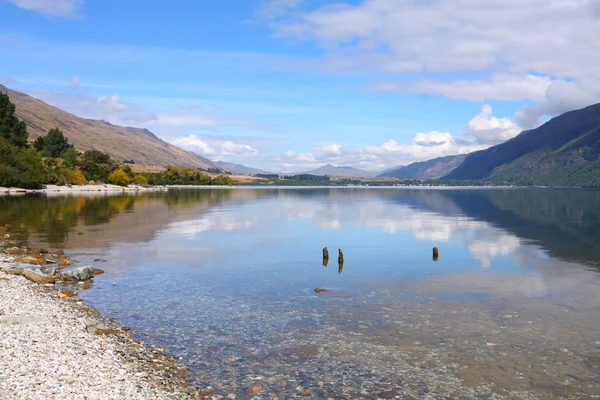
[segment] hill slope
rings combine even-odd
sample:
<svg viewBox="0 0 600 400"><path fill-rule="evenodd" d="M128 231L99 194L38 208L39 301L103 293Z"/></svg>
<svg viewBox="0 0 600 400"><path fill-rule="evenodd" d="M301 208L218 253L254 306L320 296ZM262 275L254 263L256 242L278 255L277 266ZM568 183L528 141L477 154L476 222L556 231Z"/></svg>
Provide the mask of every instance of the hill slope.
<svg viewBox="0 0 600 400"><path fill-rule="evenodd" d="M260 169L251 167L245 165L222 161L215 162L222 168L224 168L236 174L250 174L248 175L257 174L270 174L270 173Z"/></svg>
<svg viewBox="0 0 600 400"><path fill-rule="evenodd" d="M380 177L412 178L429 179L438 179L450 173L461 164L462 164L468 155L464 154L460 155L442 157L422 162L416 162L408 165L390 169L378 175Z"/></svg>
<svg viewBox="0 0 600 400"><path fill-rule="evenodd" d="M7 93L10 99L16 106L16 116L26 122L29 135L32 139L47 134L48 130L55 127L61 129L69 140L77 149L84 150L94 149L107 153L112 157L118 160L134 160L136 164L165 166L171 164L190 166L198 168L220 168L217 164L199 155L184 150L162 140L146 129L116 126L104 121L81 118L49 105L26 94L12 90L0 85L0 91Z"/></svg>
<svg viewBox="0 0 600 400"><path fill-rule="evenodd" d="M506 142L488 149L469 154L463 163L453 171L443 179L471 180L486 179L524 184L549 185L569 185L600 186L600 103L580 110L568 112L553 119L536 129L523 132L516 137Z"/></svg>
<svg viewBox="0 0 600 400"><path fill-rule="evenodd" d="M331 164L328 164L314 170L303 172L304 174L308 174L320 176L326 176L349 177L374 177L378 174L375 172L367 171L355 168L349 167L337 167Z"/></svg>

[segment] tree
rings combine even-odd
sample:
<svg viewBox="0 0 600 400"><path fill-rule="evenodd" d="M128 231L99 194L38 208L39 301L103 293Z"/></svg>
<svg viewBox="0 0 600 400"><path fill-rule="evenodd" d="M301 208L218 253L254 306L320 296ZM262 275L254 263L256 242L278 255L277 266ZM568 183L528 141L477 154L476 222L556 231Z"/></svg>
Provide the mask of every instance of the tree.
<svg viewBox="0 0 600 400"><path fill-rule="evenodd" d="M128 185L130 181L128 176L127 175L124 171L119 169L111 173L108 177L109 182L116 185L122 186L126 186Z"/></svg>
<svg viewBox="0 0 600 400"><path fill-rule="evenodd" d="M62 157L63 159L63 163L62 165L67 168L73 169L76 167L77 163L77 152L73 147L69 147L65 152Z"/></svg>
<svg viewBox="0 0 600 400"><path fill-rule="evenodd" d="M107 179L110 173L118 168L118 164L112 163L109 155L96 150L86 151L79 165L87 180L99 181L103 181Z"/></svg>
<svg viewBox="0 0 600 400"><path fill-rule="evenodd" d="M46 179L46 172L42 164L40 157L35 150L20 148L11 144L4 138L0 136L0 186L11 187L19 187L33 189L40 188Z"/></svg>
<svg viewBox="0 0 600 400"><path fill-rule="evenodd" d="M68 149L72 147L68 142L62 131L57 128L49 129L47 136L40 136L35 142L34 146L43 156L47 157L58 158L62 156Z"/></svg>
<svg viewBox="0 0 600 400"><path fill-rule="evenodd" d="M15 105L11 103L8 95L4 93L0 93L0 138L4 138L8 143L17 147L25 148L27 145L28 134L25 122L18 119L15 115Z"/></svg>

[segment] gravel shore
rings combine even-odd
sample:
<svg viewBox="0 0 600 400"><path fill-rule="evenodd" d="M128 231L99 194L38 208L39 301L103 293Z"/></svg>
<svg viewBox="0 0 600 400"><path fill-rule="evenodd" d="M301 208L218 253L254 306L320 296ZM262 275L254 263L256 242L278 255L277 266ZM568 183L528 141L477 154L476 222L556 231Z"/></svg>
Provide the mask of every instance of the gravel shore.
<svg viewBox="0 0 600 400"><path fill-rule="evenodd" d="M168 190L168 188L164 186L149 186L147 187L135 185L130 185L125 187L109 184L99 184L95 185L69 185L63 186L47 185L42 189L33 189L11 188L0 187L0 195L16 195L28 193L42 193L49 194L58 193L65 194L72 193L76 194L106 192L110 193L133 192L162 191Z"/></svg>
<svg viewBox="0 0 600 400"><path fill-rule="evenodd" d="M127 329L113 324L76 299L58 299L58 289L53 285L37 285L20 276L9 275L0 271L0 399L182 399L195 397L198 393L185 378L184 372L178 369L173 359L163 354L162 349L150 349L132 339ZM0 254L0 269L8 266L9 257Z"/></svg>

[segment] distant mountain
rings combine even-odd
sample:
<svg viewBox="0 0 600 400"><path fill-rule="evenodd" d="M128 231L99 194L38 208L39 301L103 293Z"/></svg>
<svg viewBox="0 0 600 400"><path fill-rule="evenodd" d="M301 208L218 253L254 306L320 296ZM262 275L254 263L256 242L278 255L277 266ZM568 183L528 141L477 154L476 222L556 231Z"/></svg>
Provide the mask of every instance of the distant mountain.
<svg viewBox="0 0 600 400"><path fill-rule="evenodd" d="M132 160L137 164L163 166L170 164L200 168L220 168L217 164L206 158L168 143L160 139L147 129L116 126L104 121L92 120L79 117L47 104L28 95L0 85L0 92L7 93L12 103L16 104L16 116L26 122L29 136L35 138L47 134L48 130L55 127L61 129L69 140L77 149L84 150L94 149L107 153L112 157L118 160Z"/></svg>
<svg viewBox="0 0 600 400"><path fill-rule="evenodd" d="M472 180L487 179L494 181L512 182L518 184L527 184L557 186L600 186L600 103L583 109L569 112L554 118L536 129L523 132L516 137L496 146L469 154L462 164L442 179Z"/></svg>
<svg viewBox="0 0 600 400"><path fill-rule="evenodd" d="M442 157L422 162L417 162L404 166L388 169L377 176L381 177L411 178L428 179L438 179L450 173L461 164L466 159L467 155L463 154L464 155L459 155Z"/></svg>
<svg viewBox="0 0 600 400"><path fill-rule="evenodd" d="M375 172L363 170L351 167L337 167L331 164L328 164L314 170L304 172L304 174L308 174L322 176L350 177L374 177L378 174Z"/></svg>
<svg viewBox="0 0 600 400"><path fill-rule="evenodd" d="M247 166L240 164L222 161L215 162L221 167L226 169L236 174L246 174L250 175L257 174L272 174L260 169Z"/></svg>

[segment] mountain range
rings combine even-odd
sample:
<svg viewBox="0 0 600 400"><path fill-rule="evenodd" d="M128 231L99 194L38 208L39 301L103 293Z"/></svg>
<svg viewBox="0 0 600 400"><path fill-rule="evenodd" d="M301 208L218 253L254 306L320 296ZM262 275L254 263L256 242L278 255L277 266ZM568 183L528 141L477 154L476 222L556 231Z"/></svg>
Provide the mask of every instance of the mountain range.
<svg viewBox="0 0 600 400"><path fill-rule="evenodd" d="M431 179L438 179L448 174L464 162L467 156L465 153L461 155L458 155L442 157L426 161L412 163L408 165L386 170L377 176L381 177L410 178Z"/></svg>
<svg viewBox="0 0 600 400"><path fill-rule="evenodd" d="M222 161L216 161L216 164L223 168L232 172L235 174L245 174L249 175L260 174L270 174L272 173L256 168L250 167L245 165Z"/></svg>
<svg viewBox="0 0 600 400"><path fill-rule="evenodd" d="M442 179L467 180L486 180L511 183L556 186L600 186L600 103L582 109L568 112L552 119L536 129L525 131L513 138L501 144L469 154L461 165L448 174Z"/></svg>
<svg viewBox="0 0 600 400"><path fill-rule="evenodd" d="M16 116L26 122L29 135L32 139L46 135L51 128L59 128L73 145L78 149L83 150L95 149L106 153L119 161L132 160L137 164L165 167L170 164L206 169L213 168L220 169L219 165L210 160L195 153L186 151L162 140L146 129L117 126L104 121L88 119L79 117L47 104L24 93L12 90L0 84L0 91L7 94L16 107Z"/></svg>
<svg viewBox="0 0 600 400"><path fill-rule="evenodd" d="M374 177L378 174L375 172L363 170L351 167L341 167L335 166L331 164L328 164L316 169L304 172L302 174L307 174L321 176L349 177Z"/></svg>
<svg viewBox="0 0 600 400"><path fill-rule="evenodd" d="M535 129L524 131L517 136L501 144L482 150L467 154L443 157L386 170L378 176L390 177L455 180L486 180L492 182L525 185L560 186L600 186L600 103L582 109L568 112L554 118Z"/></svg>

